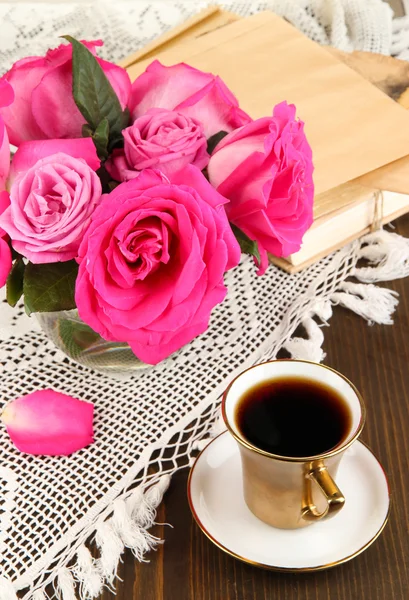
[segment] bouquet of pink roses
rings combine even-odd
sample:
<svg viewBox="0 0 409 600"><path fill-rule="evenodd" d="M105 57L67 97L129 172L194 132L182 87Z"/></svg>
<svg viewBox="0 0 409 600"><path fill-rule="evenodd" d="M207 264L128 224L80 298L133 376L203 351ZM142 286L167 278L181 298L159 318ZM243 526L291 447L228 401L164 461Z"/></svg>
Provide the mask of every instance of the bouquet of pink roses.
<svg viewBox="0 0 409 600"><path fill-rule="evenodd" d="M299 250L303 234L312 223L313 183L311 150L304 133L302 122L295 119L295 107L284 102L275 107L272 116L252 120L239 106L235 97L219 77L182 64L166 67L155 60L132 85L125 70L96 56L96 48L101 42L80 42L67 36L68 43L48 52L45 57L30 57L17 62L0 80L0 286L6 285L7 301L14 306L23 294L27 313L77 309L82 320L106 340L127 342L138 359L150 364L158 363L207 329L212 309L225 298L224 272L237 266L242 252L253 254L260 276L268 266L267 252L283 257ZM10 162L10 143L17 148Z"/></svg>

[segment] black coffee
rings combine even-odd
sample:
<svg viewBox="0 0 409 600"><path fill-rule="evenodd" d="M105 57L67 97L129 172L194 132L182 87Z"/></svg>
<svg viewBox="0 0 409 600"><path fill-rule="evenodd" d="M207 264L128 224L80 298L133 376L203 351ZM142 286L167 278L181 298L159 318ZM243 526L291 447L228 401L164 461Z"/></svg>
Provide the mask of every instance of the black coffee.
<svg viewBox="0 0 409 600"><path fill-rule="evenodd" d="M308 457L320 454L330 450L342 442L347 436L352 424L352 416L349 408L342 396L327 385L302 377L284 377L270 380L257 385L251 389L239 400L235 416L237 425L243 437L256 447L273 454L290 457Z"/></svg>

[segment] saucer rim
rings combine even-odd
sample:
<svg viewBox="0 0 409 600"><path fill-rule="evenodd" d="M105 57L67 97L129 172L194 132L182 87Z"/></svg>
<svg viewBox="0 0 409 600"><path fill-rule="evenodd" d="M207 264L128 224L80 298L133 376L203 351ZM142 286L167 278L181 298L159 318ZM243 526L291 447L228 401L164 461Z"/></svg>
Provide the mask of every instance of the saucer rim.
<svg viewBox="0 0 409 600"><path fill-rule="evenodd" d="M201 457L211 445L221 437L227 434L232 435L226 430L217 435L199 454L190 470L187 483L187 496L190 510L195 521L199 528L212 543L227 554L243 562L269 571L293 573L302 573L320 571L332 568L350 561L362 553L371 546L382 533L389 519L391 508L391 494L388 479L385 471L378 459L366 443L361 440L356 440L356 443L360 443L372 454L379 466L384 476L388 494L388 509L384 520L376 534L363 546L353 553L336 561L312 567L281 567L257 562L236 553L226 547L222 544L208 531L201 521L195 509L191 494L191 483L194 471Z"/></svg>

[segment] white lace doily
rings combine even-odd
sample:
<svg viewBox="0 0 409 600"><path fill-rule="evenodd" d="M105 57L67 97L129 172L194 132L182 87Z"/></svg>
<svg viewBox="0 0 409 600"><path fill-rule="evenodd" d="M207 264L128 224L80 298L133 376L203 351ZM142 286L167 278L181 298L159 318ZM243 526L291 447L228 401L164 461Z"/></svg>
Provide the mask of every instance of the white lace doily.
<svg viewBox="0 0 409 600"><path fill-rule="evenodd" d="M272 266L264 277L258 277L249 258L226 277L230 295L214 312L209 330L163 364L144 371L126 381L116 381L67 360L19 309L12 309L0 301L0 408L6 401L40 388L49 387L95 403L95 444L70 457L55 458L24 456L14 449L4 429L0 428L0 600L14 600L19 589L24 600L44 600L46 584L54 584L57 596L65 600L97 598L104 584L113 584L121 552L128 546L139 560L156 541L147 532L172 472L189 463L193 451L211 431L221 392L236 373L257 362L274 356L284 346L291 355L321 361L323 334L315 316L322 322L331 317L331 303L344 304L369 320L389 324L397 300L390 291L370 285L345 282L352 273L367 282L407 275L409 271L409 244L401 237L381 232L370 237L365 245L358 242L297 275L289 275ZM208 3L164 2L117 2L110 4L0 4L1 33L0 46L0 73L19 57L40 52L58 43L57 35L68 33L81 38L105 38L105 56L114 60L124 56ZM345 49L355 47L389 53L393 43L391 10L379 0L313 1L309 10L305 1L277 0L263 3L233 2L225 3L229 9L244 15L271 6L319 42L336 44ZM380 264L371 270L356 270L355 264L364 255ZM100 553L92 559L86 543L94 536ZM290 337L301 322L306 327L307 339Z"/></svg>

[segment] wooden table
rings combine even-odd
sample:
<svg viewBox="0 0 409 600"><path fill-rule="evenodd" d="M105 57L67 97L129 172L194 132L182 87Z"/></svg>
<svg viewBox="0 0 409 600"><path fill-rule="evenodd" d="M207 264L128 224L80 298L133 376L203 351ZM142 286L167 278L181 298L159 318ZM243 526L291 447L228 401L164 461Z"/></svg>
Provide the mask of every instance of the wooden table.
<svg viewBox="0 0 409 600"><path fill-rule="evenodd" d="M117 585L117 600L407 600L409 596L409 317L409 278L384 284L400 293L400 301L393 326L369 326L363 319L338 306L325 333L324 349L328 353L324 363L339 370L354 382L363 394L368 410L367 421L362 437L382 463L388 476L392 494L392 504L389 522L381 536L367 551L350 562L326 571L307 574L283 574L262 570L240 562L222 552L205 537L193 520L189 510L186 496L187 470L178 473L174 478L157 515L157 521L170 523L175 528L159 525L152 531L166 542L148 556L150 563L139 564L128 551L118 574L124 580ZM396 221L396 231L409 237L409 214ZM106 590L102 600L114 600L115 596Z"/></svg>

